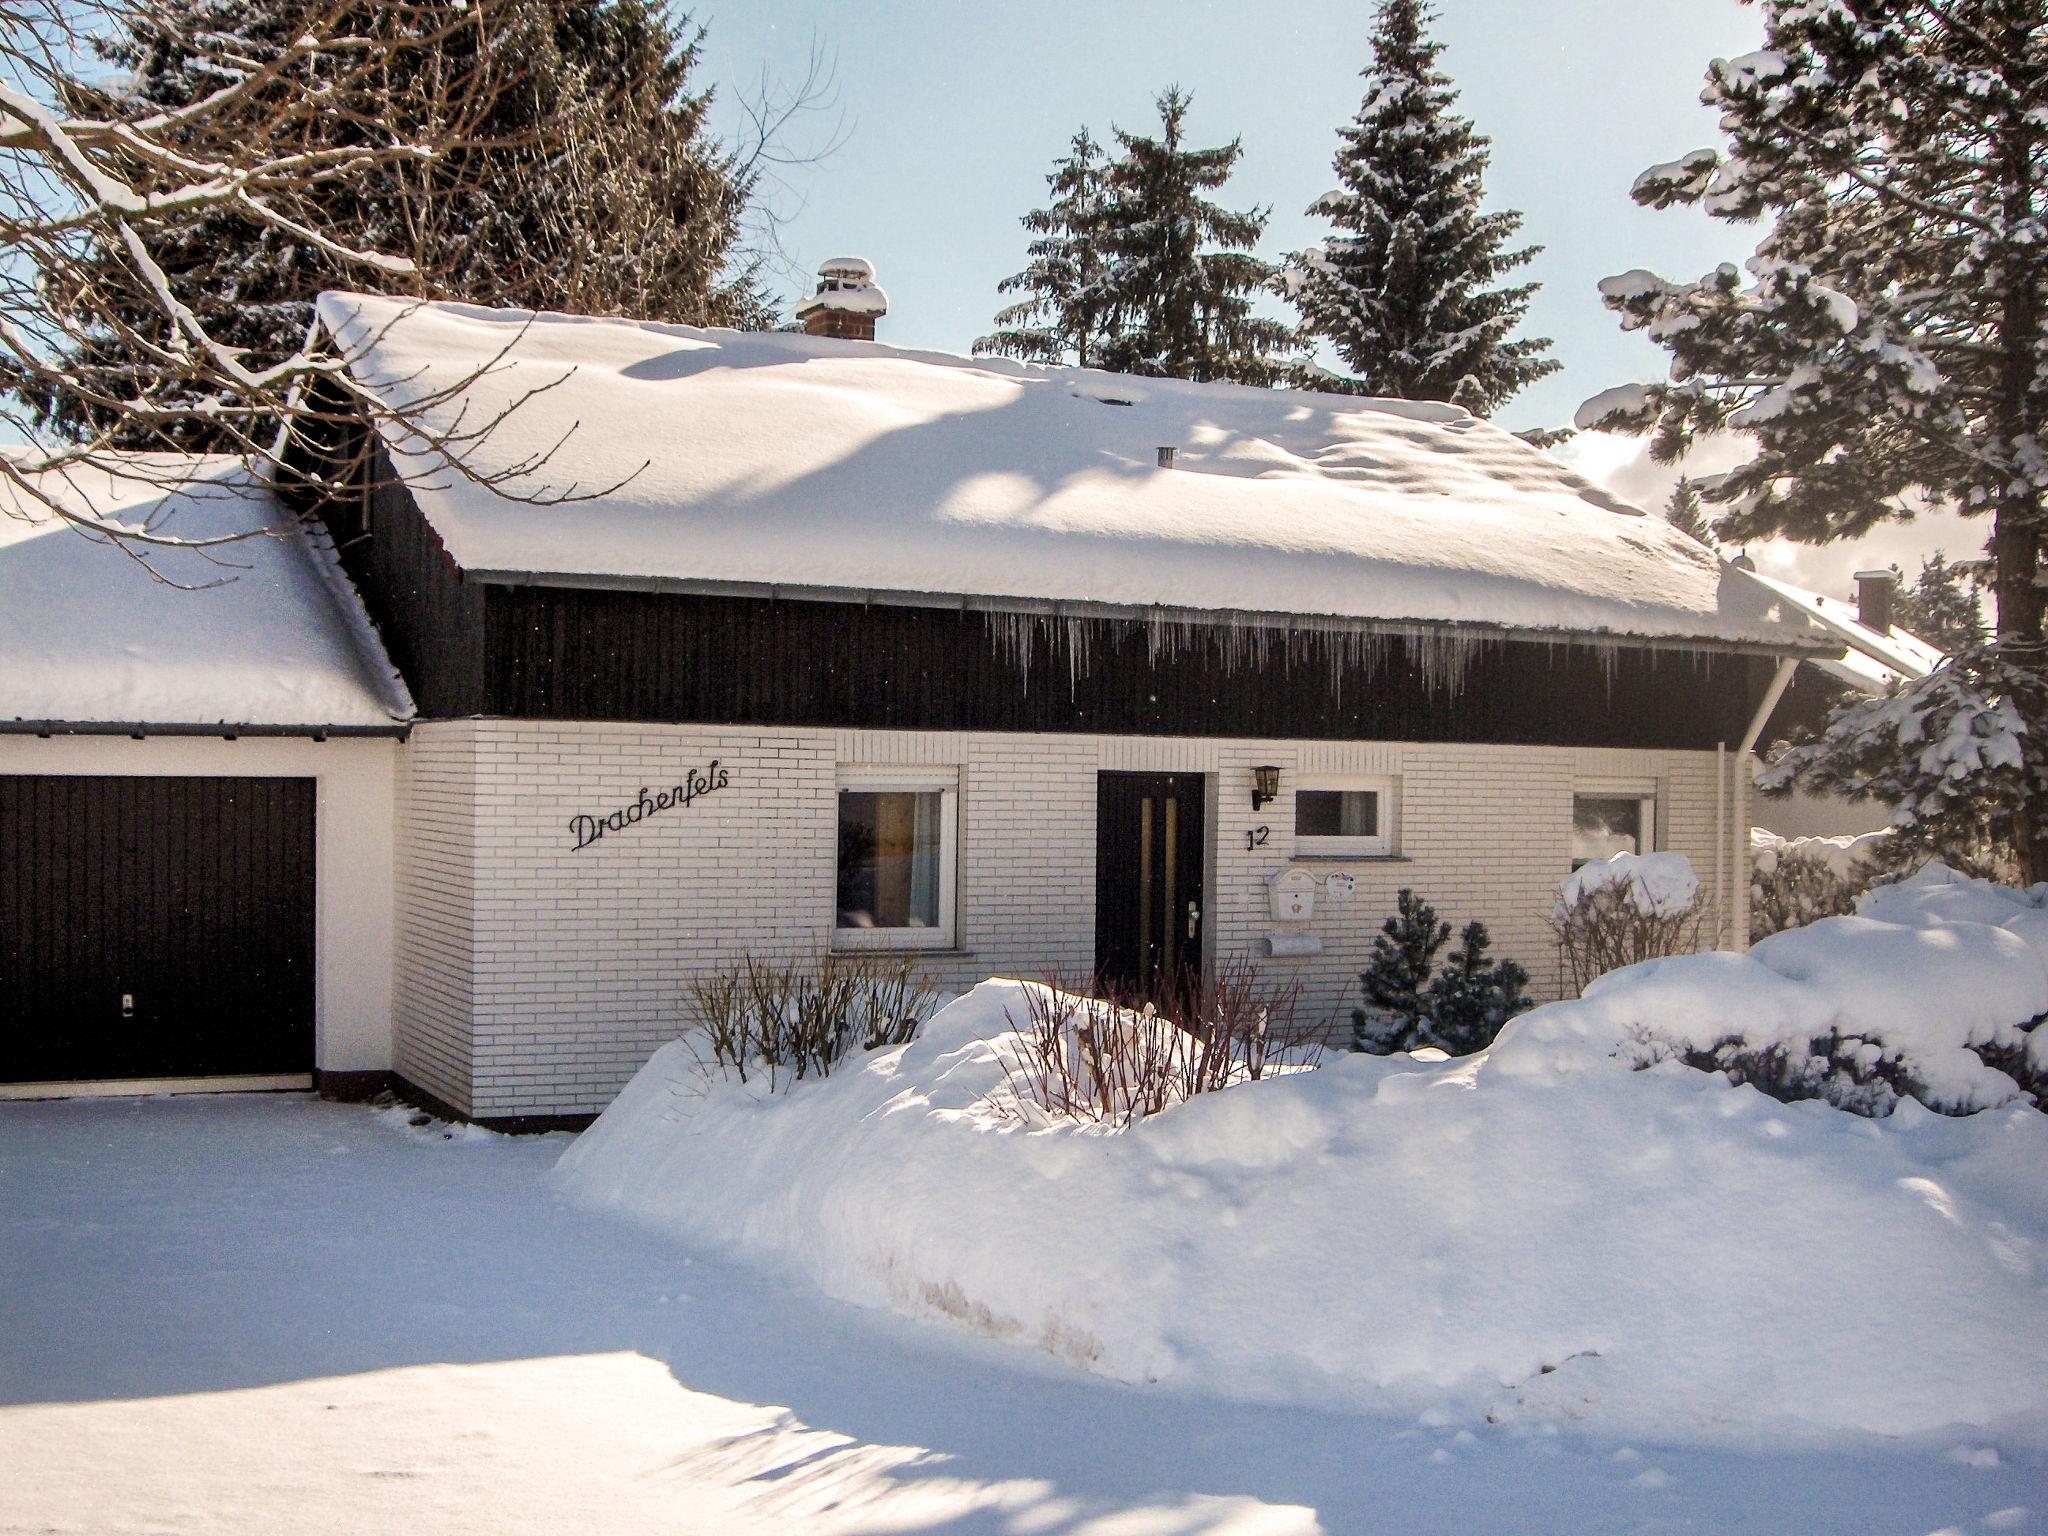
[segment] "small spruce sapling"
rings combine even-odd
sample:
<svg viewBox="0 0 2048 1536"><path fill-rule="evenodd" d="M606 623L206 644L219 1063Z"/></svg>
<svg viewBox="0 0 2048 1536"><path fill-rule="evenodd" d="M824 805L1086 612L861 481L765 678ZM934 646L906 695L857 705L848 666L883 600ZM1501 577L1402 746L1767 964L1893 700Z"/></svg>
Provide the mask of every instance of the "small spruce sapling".
<svg viewBox="0 0 2048 1536"><path fill-rule="evenodd" d="M1452 951L1425 994L1426 1016L1424 1025L1427 1041L1454 1055L1470 1054L1490 1044L1508 1019L1531 1005L1523 994L1529 978L1525 969L1512 959L1488 965L1489 937L1484 923L1474 919L1461 933L1461 948Z"/></svg>
<svg viewBox="0 0 2048 1536"><path fill-rule="evenodd" d="M1439 921L1434 908L1407 889L1398 892L1398 911L1385 921L1361 981L1369 1009L1353 1009L1354 1050L1381 1055L1409 1048L1419 1041L1428 1009L1427 993L1432 961L1451 935L1450 923Z"/></svg>

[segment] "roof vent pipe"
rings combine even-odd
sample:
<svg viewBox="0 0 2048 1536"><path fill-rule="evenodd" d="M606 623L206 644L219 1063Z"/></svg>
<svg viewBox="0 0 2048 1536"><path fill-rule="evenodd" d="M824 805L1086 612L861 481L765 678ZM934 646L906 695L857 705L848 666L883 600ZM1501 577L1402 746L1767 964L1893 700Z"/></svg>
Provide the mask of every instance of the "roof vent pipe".
<svg viewBox="0 0 2048 1536"><path fill-rule="evenodd" d="M1889 636L1893 621L1893 604L1898 577L1888 568L1856 572L1858 619L1861 624L1881 636Z"/></svg>
<svg viewBox="0 0 2048 1536"><path fill-rule="evenodd" d="M1174 467L1175 447L1168 445L1157 446L1157 464L1159 468L1170 469Z"/></svg>

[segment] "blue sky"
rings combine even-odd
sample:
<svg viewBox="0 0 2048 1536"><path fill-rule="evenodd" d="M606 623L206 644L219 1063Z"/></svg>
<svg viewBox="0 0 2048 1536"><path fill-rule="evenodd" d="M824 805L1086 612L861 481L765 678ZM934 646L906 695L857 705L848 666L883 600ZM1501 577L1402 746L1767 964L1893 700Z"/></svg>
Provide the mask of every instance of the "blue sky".
<svg viewBox="0 0 2048 1536"><path fill-rule="evenodd" d="M839 108L794 125L789 146L802 151L841 129L843 145L821 164L794 167L773 197L786 215L781 242L802 271L837 253L869 256L893 302L881 336L896 344L965 351L990 322L997 280L1021 266L1025 236L1017 218L1044 198L1044 175L1077 126L1149 128L1154 95L1173 82L1192 93L1191 136L1206 144L1241 135L1245 153L1225 200L1274 209L1263 254L1274 258L1319 233L1304 207L1331 184L1335 129L1358 108L1372 6L1364 0L1298 0L1260 5L1119 0L960 4L887 0L857 6L808 0L728 4L695 13L709 27L703 81L720 86L720 126L734 133L737 95L765 70L785 80L800 77L815 43L832 59ZM1748 253L1754 234L1687 211L1647 212L1629 202L1628 186L1642 167L1716 140L1712 117L1696 101L1707 61L1754 47L1762 32L1755 10L1728 0L1439 0L1438 32L1465 111L1494 141L1490 202L1524 211L1526 239L1546 248L1527 271L1543 285L1531 310L1530 329L1553 338L1563 372L1528 390L1499 414L1508 427L1563 424L1583 397L1618 382L1661 374L1662 354L1639 338L1622 335L1593 290L1599 277L1638 265L1685 277Z"/></svg>

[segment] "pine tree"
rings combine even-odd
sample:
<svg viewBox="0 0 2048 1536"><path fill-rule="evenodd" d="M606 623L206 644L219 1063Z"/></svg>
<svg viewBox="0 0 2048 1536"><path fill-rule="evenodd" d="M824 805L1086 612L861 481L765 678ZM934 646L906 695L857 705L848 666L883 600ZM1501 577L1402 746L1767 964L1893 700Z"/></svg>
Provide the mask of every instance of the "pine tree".
<svg viewBox="0 0 2048 1536"><path fill-rule="evenodd" d="M1387 1054L1422 1043L1424 1020L1428 1010L1427 991L1434 957L1450 937L1450 923L1439 921L1433 907L1409 889L1401 889L1397 898L1397 913L1387 919L1375 940L1368 964L1360 979L1369 1009L1353 1009L1354 1049L1375 1054Z"/></svg>
<svg viewBox="0 0 2048 1536"><path fill-rule="evenodd" d="M1528 263L1541 247L1506 249L1523 222L1520 212L1482 210L1489 141L1452 110L1458 94L1437 64L1442 47L1427 34L1432 14L1425 0L1381 0L1372 37L1373 63L1363 72L1369 87L1356 117L1340 131L1335 166L1340 184L1308 209L1334 226L1335 234L1289 259L1285 280L1302 315L1303 339L1331 343L1352 376L1315 369L1304 377L1317 388L1406 399L1453 402L1482 415L1492 412L1527 384L1558 370L1547 338L1509 339L1527 311L1536 284L1495 286L1503 275Z"/></svg>
<svg viewBox="0 0 2048 1536"><path fill-rule="evenodd" d="M1894 605L1894 622L1901 628L1952 655L1982 643L1985 638L1980 596L1981 577L1975 564L1951 563L1941 551L1923 561L1917 579L1908 586L1896 564L1891 568L1901 581Z"/></svg>
<svg viewBox="0 0 2048 1536"><path fill-rule="evenodd" d="M1183 138L1189 98L1173 87L1157 100L1161 130L1157 139L1117 130L1121 153L1108 169L1103 245L1110 262L1110 333L1103 343L1101 365L1113 371L1196 380L1227 380L1256 385L1272 384L1281 374L1280 355L1292 338L1287 325L1252 313L1252 295L1274 283L1276 269L1251 253L1267 222L1268 210L1230 211L1200 195L1223 187L1243 150L1239 139L1213 148L1187 148Z"/></svg>
<svg viewBox="0 0 2048 1536"><path fill-rule="evenodd" d="M701 323L764 324L769 312L734 249L752 178L707 136L707 97L688 88L701 38L645 0L480 0L482 24L458 29L393 66L449 81L487 70L507 76L463 153L424 165L398 165L335 179L316 194L325 237L409 257L416 271L398 281L420 296ZM223 211L168 232L153 252L178 299L257 367L302 344L319 289L361 280L315 244ZM318 0L170 0L134 17L106 51L130 76L123 92L165 112L186 106L227 84L222 57L265 58L332 9ZM152 376L151 345L164 339L162 316L138 305L125 317L141 345L109 330L74 361L98 380ZM309 135L323 146L375 141L417 126L387 121L389 96L350 94L310 119ZM52 390L32 402L44 422L81 434L106 428L109 412L78 395ZM89 307L96 270L117 268L120 255L103 250L81 267L80 292L52 294L53 304ZM185 419L173 439L178 447L209 446L203 423ZM162 435L123 424L122 440L163 447ZM94 90L78 86L72 110L90 110ZM444 99L431 90L394 93L413 103ZM202 54L188 40L202 34L209 42ZM306 88L323 86L317 65Z"/></svg>
<svg viewBox="0 0 2048 1536"><path fill-rule="evenodd" d="M1111 318L1110 264L1103 247L1107 165L1103 151L1084 126L1074 137L1069 152L1046 178L1052 195L1047 207L1027 213L1021 222L1038 237L1027 246L1028 266L999 284L999 292L1025 295L995 315L996 330L974 342L974 353L1007 355L1028 361L1096 366Z"/></svg>
<svg viewBox="0 0 2048 1536"><path fill-rule="evenodd" d="M1673 527L1712 548L1715 543L1712 525L1704 515L1698 490L1689 478L1681 476L1674 489L1666 508L1665 518Z"/></svg>
<svg viewBox="0 0 2048 1536"><path fill-rule="evenodd" d="M1512 959L1488 965L1489 934L1483 922L1473 920L1462 931L1460 948L1451 952L1439 974L1430 982L1425 999L1427 1040L1453 1055L1471 1054L1491 1043L1507 1020L1530 1005L1523 994L1529 978L1526 970Z"/></svg>
<svg viewBox="0 0 2048 1536"><path fill-rule="evenodd" d="M1605 280L1600 289L1627 329L1643 329L1673 355L1669 382L1605 392L1581 408L1579 425L1654 431L1653 453L1673 462L1699 432L1730 429L1750 435L1755 457L1705 489L1731 539L1785 535L1812 543L1859 535L1925 497L1970 514L1989 514L1998 629L1992 655L1963 652L1950 679L1902 693L1903 707L2005 710L2021 728L2006 740L2024 759L2010 775L2005 821L2026 879L2048 877L2048 738L2032 710L2047 651L2048 589L2040 583L2048 478L2040 425L2048 418L2048 162L2048 17L2038 0L1764 0L1765 48L1712 66L1703 96L1732 140L1726 157L1708 148L1644 172L1632 191L1646 206L1697 205L1715 217L1767 226L1745 273L1727 264L1691 283L1636 270ZM1942 796L1905 766L1891 784L1917 784L1905 803L1931 806ZM1896 745L1932 740L1932 717L1891 731Z"/></svg>

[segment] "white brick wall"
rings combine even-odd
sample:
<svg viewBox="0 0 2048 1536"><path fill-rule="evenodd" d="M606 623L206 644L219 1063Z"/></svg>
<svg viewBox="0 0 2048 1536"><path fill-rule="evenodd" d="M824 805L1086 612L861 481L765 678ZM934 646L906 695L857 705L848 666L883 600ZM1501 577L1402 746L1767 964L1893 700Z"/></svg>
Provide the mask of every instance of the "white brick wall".
<svg viewBox="0 0 2048 1536"><path fill-rule="evenodd" d="M1568 864L1573 788L1652 787L1658 795L1659 844L1686 852L1711 885L1716 822L1714 754L1528 748L480 721L421 725L406 750L399 790L401 926L397 1057L403 1074L479 1117L597 1110L682 1020L686 976L748 950L783 956L814 954L830 941L836 848L834 775L838 764L956 765L960 774L961 841L957 951L929 959L945 986L959 989L989 974L1083 976L1093 967L1096 773L1109 769L1208 774L1213 832L1208 942L1217 957L1258 951L1271 931L1264 878L1291 861L1293 788L1311 772L1387 774L1401 782L1400 860L1304 860L1317 876L1343 869L1358 877L1355 896L1335 901L1320 891L1311 931L1324 941L1320 958L1263 962L1269 974L1299 977L1305 1017L1346 1019L1369 942L1404 884L1418 889L1454 924L1483 917L1501 954L1522 960L1548 995L1558 973L1543 915ZM730 775L729 787L575 849L569 818L612 811L716 758ZM1281 799L1252 814L1250 767L1268 761L1282 766ZM1262 823L1272 829L1264 847L1247 852L1245 832Z"/></svg>

